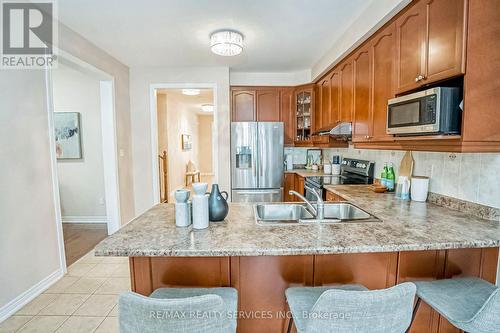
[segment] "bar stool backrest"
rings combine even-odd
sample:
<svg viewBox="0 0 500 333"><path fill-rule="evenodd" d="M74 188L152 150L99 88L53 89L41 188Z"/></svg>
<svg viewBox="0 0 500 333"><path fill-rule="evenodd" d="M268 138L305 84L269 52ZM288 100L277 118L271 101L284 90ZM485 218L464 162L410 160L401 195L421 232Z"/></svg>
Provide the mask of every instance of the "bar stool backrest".
<svg viewBox="0 0 500 333"><path fill-rule="evenodd" d="M483 332L500 332L500 288L497 288L490 296L481 308L474 316L468 325L471 325L471 331L475 330Z"/></svg>
<svg viewBox="0 0 500 333"><path fill-rule="evenodd" d="M307 319L306 332L371 333L403 333L410 326L416 288L412 282L406 282L387 289L368 291L355 291L332 289L324 292L315 303Z"/></svg>
<svg viewBox="0 0 500 333"><path fill-rule="evenodd" d="M186 333L195 332L203 332L226 333L232 330L230 322L224 301L220 296L212 294L185 298L165 299L152 298L143 296L132 292L128 292L120 295L119 300L119 319L120 333L137 333L180 332Z"/></svg>

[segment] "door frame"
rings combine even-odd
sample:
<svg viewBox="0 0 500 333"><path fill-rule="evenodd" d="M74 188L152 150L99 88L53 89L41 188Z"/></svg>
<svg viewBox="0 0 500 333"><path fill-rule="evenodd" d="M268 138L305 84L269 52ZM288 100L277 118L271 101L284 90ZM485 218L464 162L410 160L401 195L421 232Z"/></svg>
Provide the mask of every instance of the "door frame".
<svg viewBox="0 0 500 333"><path fill-rule="evenodd" d="M100 81L100 105L102 140L104 181L105 192L107 227L107 231L108 235L113 233L120 229L121 225L120 197L119 182L116 125L115 94L115 86L114 77L110 74L101 70L86 62L58 48L58 62L75 69L95 75L96 79ZM67 272L65 253L61 211L59 189L59 185L57 160L55 148L55 139L53 87L53 81L51 69L46 69L46 86L49 138L53 195L54 201L60 265L63 272Z"/></svg>
<svg viewBox="0 0 500 333"><path fill-rule="evenodd" d="M213 101L214 108L213 115L212 138L212 167L214 174L214 179L213 183L218 183L218 133L217 129L218 119L217 113L218 109L217 96L217 83L158 83L150 85L150 118L151 140L151 159L152 181L153 205L160 203L160 191L158 169L158 130L157 107L156 91L159 89L187 89L191 88L196 89L212 89ZM166 193L167 197L170 193Z"/></svg>

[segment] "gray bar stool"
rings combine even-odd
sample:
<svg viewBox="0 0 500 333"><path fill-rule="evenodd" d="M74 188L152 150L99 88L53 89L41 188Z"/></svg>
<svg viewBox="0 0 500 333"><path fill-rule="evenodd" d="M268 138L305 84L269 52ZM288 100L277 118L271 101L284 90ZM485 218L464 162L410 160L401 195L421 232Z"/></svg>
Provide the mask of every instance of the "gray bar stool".
<svg viewBox="0 0 500 333"><path fill-rule="evenodd" d="M304 332L369 333L404 333L411 324L413 307L416 289L414 284L406 282L387 289L370 291L363 286L355 285L345 285L327 288L323 287L293 287L286 290L285 295L298 333ZM288 332L290 332L292 321L289 321Z"/></svg>
<svg viewBox="0 0 500 333"><path fill-rule="evenodd" d="M139 333L176 332L189 333L208 332L223 333L236 332L237 291L233 288L162 288L155 290L148 298L133 292L124 293L119 296L119 324L121 333Z"/></svg>
<svg viewBox="0 0 500 333"><path fill-rule="evenodd" d="M422 281L414 282L417 287L417 296L438 312L456 327L466 332L475 333L487 333L500 332L500 288L484 280L477 278L456 278L432 281Z"/></svg>

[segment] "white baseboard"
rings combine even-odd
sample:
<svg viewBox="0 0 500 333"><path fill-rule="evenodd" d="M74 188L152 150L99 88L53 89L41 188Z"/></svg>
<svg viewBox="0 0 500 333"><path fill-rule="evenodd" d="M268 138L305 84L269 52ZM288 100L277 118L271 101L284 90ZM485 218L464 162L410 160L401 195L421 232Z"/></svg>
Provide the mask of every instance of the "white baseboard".
<svg viewBox="0 0 500 333"><path fill-rule="evenodd" d="M0 308L0 323L2 322L12 315L47 289L64 275L64 273L60 268L42 280L15 298L5 305Z"/></svg>
<svg viewBox="0 0 500 333"><path fill-rule="evenodd" d="M108 221L107 216L62 216L62 223L107 223Z"/></svg>

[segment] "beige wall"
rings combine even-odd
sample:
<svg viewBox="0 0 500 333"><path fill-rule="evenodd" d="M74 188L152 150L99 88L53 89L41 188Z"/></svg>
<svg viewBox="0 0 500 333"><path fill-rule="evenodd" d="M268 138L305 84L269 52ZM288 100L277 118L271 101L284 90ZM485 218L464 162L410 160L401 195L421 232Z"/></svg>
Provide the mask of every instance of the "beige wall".
<svg viewBox="0 0 500 333"><path fill-rule="evenodd" d="M199 149L198 164L201 174L213 174L212 145L213 115L198 115L198 145Z"/></svg>
<svg viewBox="0 0 500 333"><path fill-rule="evenodd" d="M158 133L158 154L161 155L164 151L168 151L168 139L167 135L168 131L167 114L167 98L166 94L158 93L157 96L157 111Z"/></svg>
<svg viewBox="0 0 500 333"><path fill-rule="evenodd" d="M0 70L0 142L0 214L0 318L5 305L60 269L52 183L48 125L48 115L46 100L45 80L43 70Z"/></svg>
<svg viewBox="0 0 500 333"><path fill-rule="evenodd" d="M103 71L114 77L117 142L119 155L118 159L121 221L123 225L135 217L134 200L132 149L129 85L129 68L81 36L64 25L59 24L59 45L61 49Z"/></svg>
<svg viewBox="0 0 500 333"><path fill-rule="evenodd" d="M53 95L54 111L59 112L80 112L80 121L82 153L82 159L58 160L58 169L59 189L63 222L67 218L73 219L79 217L88 218L92 221L91 217L96 217L95 221L102 221L106 216L103 163L101 114L100 105L100 83L99 79L63 65L59 64L58 68L52 71L53 85Z"/></svg>
<svg viewBox="0 0 500 333"><path fill-rule="evenodd" d="M167 93L167 118L168 130L167 134L168 140L168 164L169 194L172 199L173 193L176 189L183 188L185 184L184 179L185 178L186 166L190 160L197 166L199 166L198 151L198 118L194 110L187 106L178 95ZM192 150L182 150L181 137L182 134L191 135L192 145Z"/></svg>
<svg viewBox="0 0 500 333"><path fill-rule="evenodd" d="M230 144L229 87L229 69L225 67L197 68L186 68L140 67L130 69L131 110L133 147L135 208L136 214L140 214L151 207L156 200L153 195L152 171L153 173L152 159L151 124L151 110L150 101L151 85L158 84L216 84L216 108L217 138L218 180L221 190L230 191Z"/></svg>

